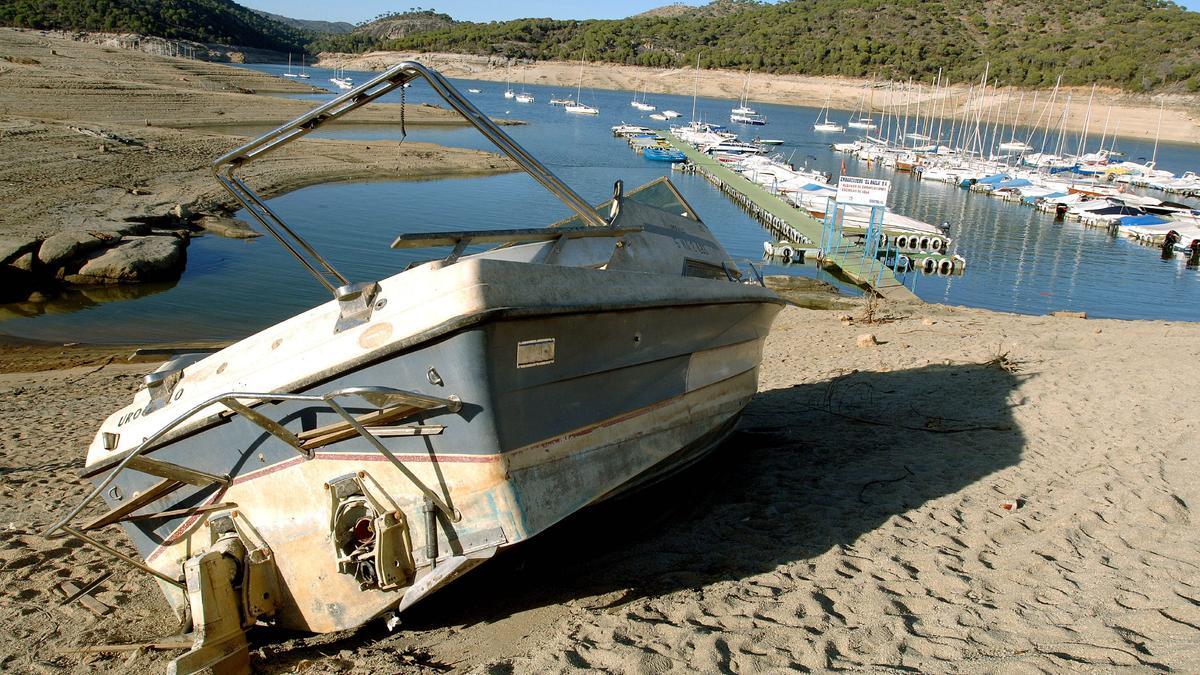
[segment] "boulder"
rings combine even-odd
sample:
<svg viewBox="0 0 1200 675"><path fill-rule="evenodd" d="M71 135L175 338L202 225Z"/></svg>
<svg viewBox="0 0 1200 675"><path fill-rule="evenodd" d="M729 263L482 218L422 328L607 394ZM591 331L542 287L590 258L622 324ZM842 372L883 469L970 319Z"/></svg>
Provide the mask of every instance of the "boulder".
<svg viewBox="0 0 1200 675"><path fill-rule="evenodd" d="M17 270L24 272L30 273L34 272L34 268L36 263L36 258L33 251L29 251L23 255L11 261L9 265Z"/></svg>
<svg viewBox="0 0 1200 675"><path fill-rule="evenodd" d="M50 269L68 266L71 262L82 258L89 252L113 242L121 235L98 235L86 230L70 230L51 236L42 243L37 255L39 263Z"/></svg>
<svg viewBox="0 0 1200 675"><path fill-rule="evenodd" d="M6 265L28 253L36 251L41 243L40 238L35 238L12 236L0 237L0 265Z"/></svg>
<svg viewBox="0 0 1200 675"><path fill-rule="evenodd" d="M244 221L230 217L214 216L205 216L198 220L198 225L205 230L223 237L241 239L258 237L262 234L255 231Z"/></svg>
<svg viewBox="0 0 1200 675"><path fill-rule="evenodd" d="M99 284L132 283L172 279L178 276L184 267L186 239L172 236L129 237L119 244L92 257L74 274L65 277L68 282L83 284Z"/></svg>

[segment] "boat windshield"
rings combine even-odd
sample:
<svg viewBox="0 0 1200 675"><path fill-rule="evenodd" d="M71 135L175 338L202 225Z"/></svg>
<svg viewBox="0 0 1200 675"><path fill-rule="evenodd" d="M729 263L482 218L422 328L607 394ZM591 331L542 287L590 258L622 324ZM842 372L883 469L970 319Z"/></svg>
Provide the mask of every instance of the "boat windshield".
<svg viewBox="0 0 1200 675"><path fill-rule="evenodd" d="M632 201L700 222L691 206L683 197L667 177L663 176L632 191L624 194L623 199ZM578 215L552 224L550 227L580 227L586 225ZM611 208L611 199L595 207L597 214L606 217Z"/></svg>

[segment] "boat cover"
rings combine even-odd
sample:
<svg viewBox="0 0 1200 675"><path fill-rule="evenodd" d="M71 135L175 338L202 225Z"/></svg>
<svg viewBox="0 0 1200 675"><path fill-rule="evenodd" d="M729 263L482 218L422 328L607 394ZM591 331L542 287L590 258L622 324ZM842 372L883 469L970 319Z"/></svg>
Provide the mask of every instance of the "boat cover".
<svg viewBox="0 0 1200 675"><path fill-rule="evenodd" d="M975 184L981 184L998 185L1010 177L1006 174L1001 173L977 179Z"/></svg>
<svg viewBox="0 0 1200 675"><path fill-rule="evenodd" d="M1127 216L1119 220L1121 226L1136 226L1159 225L1169 222L1168 220L1154 215L1137 215L1135 216Z"/></svg>

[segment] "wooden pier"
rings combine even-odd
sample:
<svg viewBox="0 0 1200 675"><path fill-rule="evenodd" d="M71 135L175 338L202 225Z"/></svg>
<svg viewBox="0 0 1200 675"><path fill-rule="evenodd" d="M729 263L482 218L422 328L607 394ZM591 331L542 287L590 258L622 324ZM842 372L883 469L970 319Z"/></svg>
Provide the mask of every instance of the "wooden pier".
<svg viewBox="0 0 1200 675"><path fill-rule="evenodd" d="M702 176L757 220L775 237L815 246L822 241L823 222L813 217L739 174L723 166L712 157L673 137L669 137L668 142L687 156L689 161L685 169ZM896 301L920 302L919 298L898 280L892 270L879 261L865 256L864 248L851 239L842 237L818 260L818 264L835 269L858 285L871 290L882 297Z"/></svg>

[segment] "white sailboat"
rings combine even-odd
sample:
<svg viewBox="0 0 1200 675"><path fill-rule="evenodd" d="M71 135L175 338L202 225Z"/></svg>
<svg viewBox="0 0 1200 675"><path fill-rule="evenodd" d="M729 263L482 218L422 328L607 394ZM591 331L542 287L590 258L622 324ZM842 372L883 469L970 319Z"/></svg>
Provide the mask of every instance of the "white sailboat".
<svg viewBox="0 0 1200 675"><path fill-rule="evenodd" d="M1008 152L1016 152L1021 153L1030 152L1034 149L1023 141L1016 138L1017 128L1024 98L1024 92L1022 92L1019 100L1018 107L1014 116L1012 124L1012 130L1009 140L1002 142L997 146L998 150ZM1101 145L1103 148L1103 140Z"/></svg>
<svg viewBox="0 0 1200 675"><path fill-rule="evenodd" d="M579 81L577 87L577 94L575 102L564 106L564 110L569 113L595 115L599 115L599 109L593 106L586 105L581 102L581 91L583 72L583 63L581 59Z"/></svg>
<svg viewBox="0 0 1200 675"><path fill-rule="evenodd" d="M858 106L855 112L848 121L846 126L853 129L868 131L875 130L877 126L872 118L873 100L864 110L864 103L867 103L867 99L868 91L872 91L871 83L865 85L863 93Z"/></svg>
<svg viewBox="0 0 1200 675"><path fill-rule="evenodd" d="M813 126L814 131L818 132L841 133L845 131L844 127L829 119L829 110L832 94L830 91L825 105L818 114L817 121Z"/></svg>
<svg viewBox="0 0 1200 675"><path fill-rule="evenodd" d="M644 86L641 100L637 100L636 95L631 102L631 106L639 110L646 112L656 111L656 106L646 102L646 97L647 93Z"/></svg>
<svg viewBox="0 0 1200 675"><path fill-rule="evenodd" d="M765 125L767 122L765 116L759 114L752 108L748 106L748 87L750 76L749 71L743 86L742 94L739 100L739 106L732 109L730 116L731 122L753 125Z"/></svg>
<svg viewBox="0 0 1200 675"><path fill-rule="evenodd" d="M288 71L282 75L283 77L292 78L297 78L300 76L292 71L292 56L289 52Z"/></svg>
<svg viewBox="0 0 1200 675"><path fill-rule="evenodd" d="M521 103L531 103L535 102L534 96L526 92L526 76L525 71L523 71L522 82L522 89L521 93L516 95L515 98L516 102Z"/></svg>
<svg viewBox="0 0 1200 675"><path fill-rule="evenodd" d="M302 54L302 64L300 73L296 77L300 79L310 79L310 77L306 70L306 55Z"/></svg>
<svg viewBox="0 0 1200 675"><path fill-rule="evenodd" d="M347 90L352 89L354 85L353 79L344 75L344 67L336 69L334 77L330 78L330 82L340 89Z"/></svg>

